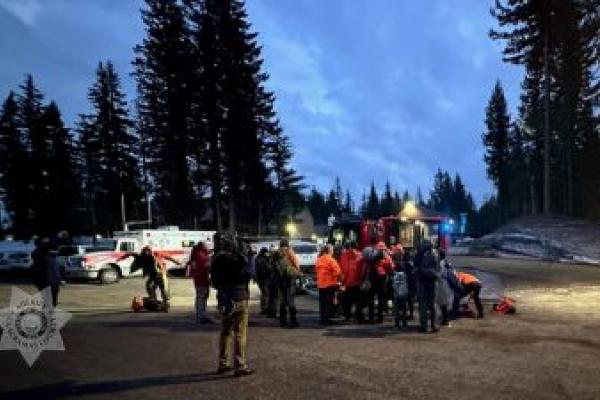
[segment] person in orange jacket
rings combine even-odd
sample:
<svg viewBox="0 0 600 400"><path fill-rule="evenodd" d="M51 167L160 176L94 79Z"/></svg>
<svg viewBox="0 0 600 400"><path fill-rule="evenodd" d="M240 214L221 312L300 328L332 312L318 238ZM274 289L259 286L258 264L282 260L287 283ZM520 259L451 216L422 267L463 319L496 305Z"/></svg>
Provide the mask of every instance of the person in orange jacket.
<svg viewBox="0 0 600 400"><path fill-rule="evenodd" d="M329 323L332 308L336 290L339 288L342 277L342 272L340 266L333 256L333 245L327 244L322 248L318 259L315 266L317 281L317 285L319 292L319 301L320 323L325 324Z"/></svg>
<svg viewBox="0 0 600 400"><path fill-rule="evenodd" d="M339 262L343 277L343 285L345 289L342 300L345 319L350 320L352 313L353 306L355 319L360 323L365 319L362 313L363 299L362 301L363 294L360 288L363 278L363 271L362 254L356 248L356 242L352 242L346 244L344 249L341 254Z"/></svg>
<svg viewBox="0 0 600 400"><path fill-rule="evenodd" d="M461 287L460 292L455 292L453 306L453 316L458 318L458 311L461 299L472 294L478 313L477 318L484 318L483 307L480 298L480 293L482 288L482 284L474 275L463 272L455 272Z"/></svg>

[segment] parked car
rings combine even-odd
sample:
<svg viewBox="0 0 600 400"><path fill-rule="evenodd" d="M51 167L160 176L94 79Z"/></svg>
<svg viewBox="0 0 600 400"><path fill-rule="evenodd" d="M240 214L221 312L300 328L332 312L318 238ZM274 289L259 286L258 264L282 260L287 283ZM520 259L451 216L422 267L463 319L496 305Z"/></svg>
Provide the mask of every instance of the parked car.
<svg viewBox="0 0 600 400"><path fill-rule="evenodd" d="M297 283L298 288L301 292L315 287L315 266L318 255L319 249L318 245L312 242L306 241L299 241L293 240L289 243L291 247L296 254L302 271L304 275L300 277Z"/></svg>
<svg viewBox="0 0 600 400"><path fill-rule="evenodd" d="M26 269L30 268L32 263L31 254L34 248L33 242L27 242L8 240L0 242L0 269L6 270L9 269Z"/></svg>

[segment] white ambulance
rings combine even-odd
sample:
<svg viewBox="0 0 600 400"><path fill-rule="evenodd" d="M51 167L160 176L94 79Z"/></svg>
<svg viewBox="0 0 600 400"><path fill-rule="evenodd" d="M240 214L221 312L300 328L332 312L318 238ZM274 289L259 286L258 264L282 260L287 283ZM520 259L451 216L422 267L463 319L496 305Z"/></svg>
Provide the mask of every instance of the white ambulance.
<svg viewBox="0 0 600 400"><path fill-rule="evenodd" d="M78 279L99 280L103 283L113 283L124 277L141 274L140 270L132 273L130 268L134 257L120 258L129 253L139 253L143 247L150 246L154 252L171 257L183 264L188 260L193 246L201 241L207 244L208 249L213 249L213 237L216 231L198 231L180 230L176 227L165 227L154 230L148 229L115 232L112 238L97 240L88 253L68 257L65 264L65 279ZM168 269L178 266L171 262L167 261Z"/></svg>

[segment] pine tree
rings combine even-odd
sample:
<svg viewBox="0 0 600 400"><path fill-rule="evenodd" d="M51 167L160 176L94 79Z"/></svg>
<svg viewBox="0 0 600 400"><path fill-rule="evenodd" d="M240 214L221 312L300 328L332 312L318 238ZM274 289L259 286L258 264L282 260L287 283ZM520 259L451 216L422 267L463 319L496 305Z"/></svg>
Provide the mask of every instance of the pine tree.
<svg viewBox="0 0 600 400"><path fill-rule="evenodd" d="M312 215L314 220L315 224L326 224L329 216L327 209L325 198L315 187L312 187L306 201L308 208Z"/></svg>
<svg viewBox="0 0 600 400"><path fill-rule="evenodd" d="M416 192L414 202L419 206L423 206L425 205L425 201L420 186L418 186Z"/></svg>
<svg viewBox="0 0 600 400"><path fill-rule="evenodd" d="M541 70L543 85L543 158L543 205L544 213L551 213L551 138L550 115L550 64L556 50L555 33L553 29L556 24L553 18L555 5L559 0L512 0L505 4L498 0L492 13L497 19L502 28L514 27L512 31L490 31L492 39L505 40L507 44L504 50L504 60L516 64L523 64L528 72L538 75ZM503 213L503 199L498 199L500 209Z"/></svg>
<svg viewBox="0 0 600 400"><path fill-rule="evenodd" d="M394 215L394 200L390 183L389 184L389 180L385 185L384 192L381 198L380 207L380 212L382 216L389 216Z"/></svg>
<svg viewBox="0 0 600 400"><path fill-rule="evenodd" d="M143 195L141 186L138 160L137 155L139 151L139 139L134 133L131 120L129 119L127 106L124 93L122 92L120 80L111 62L99 63L96 73L96 80L87 93L92 112L86 115L81 115L78 129L80 134L80 145L83 157L86 201L92 214L92 229L99 229L103 232L110 232L121 228L121 195L125 201L126 218L134 216L135 211L140 208L140 201Z"/></svg>
<svg viewBox="0 0 600 400"><path fill-rule="evenodd" d="M220 219L221 195L228 196L229 226L232 230L266 200L266 193L260 189L272 185L275 191L281 191L281 175L287 173L295 200L299 199L297 190L301 179L294 170L289 167L291 152L287 137L283 133L274 110L274 95L264 87L268 76L262 69L261 49L256 40L258 34L251 32L243 1L234 0L218 1L208 1L185 0L184 4L190 23L191 41L194 46L194 77L196 84L192 93L192 113L195 126L201 127L200 145L207 143L211 193L218 226Z"/></svg>
<svg viewBox="0 0 600 400"><path fill-rule="evenodd" d="M370 187L369 194L366 201L364 210L363 217L367 219L378 219L381 215L379 198L373 181Z"/></svg>
<svg viewBox="0 0 600 400"><path fill-rule="evenodd" d="M45 206L44 217L50 234L62 230L76 231L82 228L78 212L81 187L76 162L76 150L73 137L63 122L60 110L55 102L51 101L43 110L42 123L49 141L49 161L48 177L49 187L48 202Z"/></svg>
<svg viewBox="0 0 600 400"><path fill-rule="evenodd" d="M498 201L500 212L500 220L504 222L505 216L505 210L507 198L508 160L509 155L508 142L510 120L507 109L507 106L502 87L499 80L495 86L486 110L486 124L487 130L483 135L483 141L486 151L484 158L487 165L487 171L489 178L493 181L498 193Z"/></svg>
<svg viewBox="0 0 600 400"><path fill-rule="evenodd" d="M144 139L144 153L155 195L160 211L166 222L190 226L196 211L195 195L191 180L190 161L190 118L191 113L190 86L192 80L190 67L192 50L182 8L176 1L146 0L146 6L142 11L142 20L146 27L146 36L142 43L135 47L134 72L138 89L138 98L137 102L140 134Z"/></svg>
<svg viewBox="0 0 600 400"><path fill-rule="evenodd" d="M402 200L398 191L395 191L394 197L394 201L393 214L396 215L402 210L403 204Z"/></svg>
<svg viewBox="0 0 600 400"><path fill-rule="evenodd" d="M349 190L347 190L346 193L344 203L343 212L347 214L350 214L354 212L354 202L352 198L351 194Z"/></svg>
<svg viewBox="0 0 600 400"><path fill-rule="evenodd" d="M19 110L19 125L29 156L26 176L29 181L30 211L30 218L29 222L34 233L45 235L51 234L46 218L51 211L47 207L50 201L50 177L49 172L51 161L49 157L51 144L47 135L42 121L43 105L43 96L41 92L36 86L31 75L27 75L24 82L20 87L21 93L18 98Z"/></svg>
<svg viewBox="0 0 600 400"><path fill-rule="evenodd" d="M31 211L31 200L28 171L29 159L25 139L19 127L19 112L16 94L11 91L3 103L0 113L0 195L12 223L12 231L16 238L28 238L31 233L30 215Z"/></svg>
<svg viewBox="0 0 600 400"><path fill-rule="evenodd" d="M328 216L332 215L337 218L341 217L342 208L336 193L335 188L329 191L327 195L326 200L325 206L328 212Z"/></svg>

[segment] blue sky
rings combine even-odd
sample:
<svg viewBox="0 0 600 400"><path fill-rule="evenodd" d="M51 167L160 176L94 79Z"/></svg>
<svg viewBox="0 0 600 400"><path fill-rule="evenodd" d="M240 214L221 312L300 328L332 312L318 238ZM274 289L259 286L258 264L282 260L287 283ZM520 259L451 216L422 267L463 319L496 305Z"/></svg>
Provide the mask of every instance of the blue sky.
<svg viewBox="0 0 600 400"><path fill-rule="evenodd" d="M357 199L373 179L380 189L388 179L398 190L408 189L412 194L419 185L426 193L430 187L437 167L460 173L478 201L494 191L486 177L480 136L484 128L484 109L496 79L503 82L511 110L516 108L522 71L501 61L501 44L492 42L486 35L495 22L489 13L492 0L437 0L415 1L381 0L246 0L250 21L258 32L267 71L270 75L268 85L277 95L276 106L284 128L294 144L293 166L306 177L306 184L329 190L338 174L344 188L349 188ZM134 45L143 39L143 26L139 16L140 0L0 0L0 96L4 97L22 81L24 74L30 72L48 98L57 101L69 126L75 121L77 114L88 111L86 92L93 80L97 62L112 59L120 73L130 101L135 97L135 84L130 76Z"/></svg>

